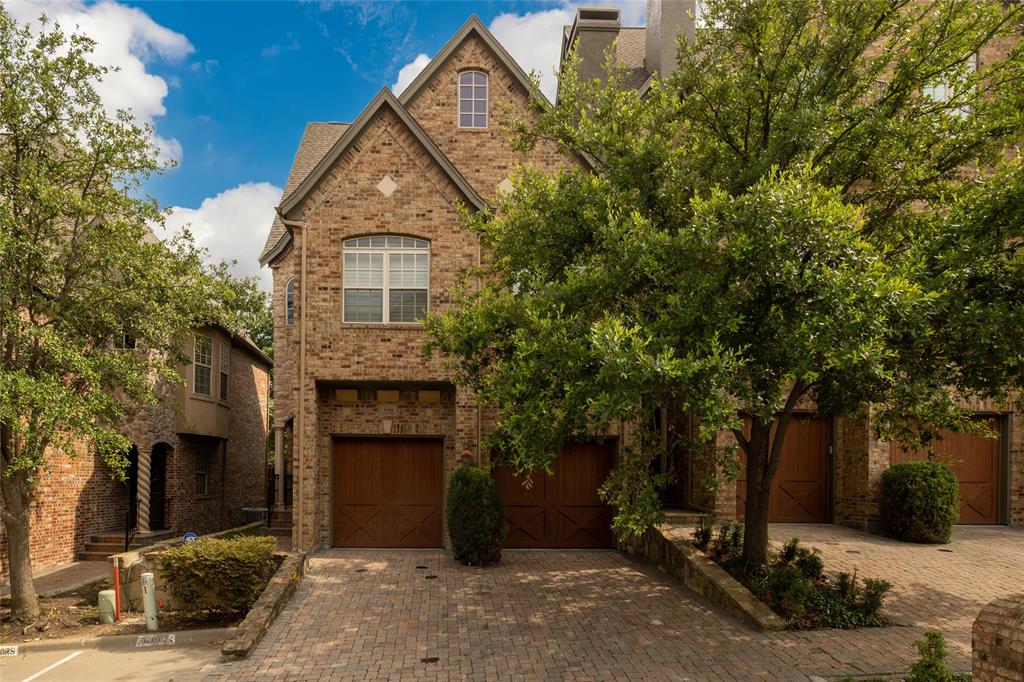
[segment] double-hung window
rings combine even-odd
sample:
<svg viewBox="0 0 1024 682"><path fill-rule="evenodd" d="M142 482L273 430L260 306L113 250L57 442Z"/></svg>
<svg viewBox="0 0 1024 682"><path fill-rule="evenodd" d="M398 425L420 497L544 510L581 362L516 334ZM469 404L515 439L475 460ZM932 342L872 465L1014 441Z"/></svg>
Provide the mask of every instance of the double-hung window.
<svg viewBox="0 0 1024 682"><path fill-rule="evenodd" d="M965 86L964 82L955 74L947 74L936 79L922 89L922 93L925 98L941 103L945 103L958 96ZM977 69L977 55L973 54L965 64L967 76L973 75ZM961 106L950 110L954 115L964 117L970 113L969 107Z"/></svg>
<svg viewBox="0 0 1024 682"><path fill-rule="evenodd" d="M198 333L194 340L194 356L193 360L194 370L194 385L193 389L196 394L212 396L212 353L213 345L212 338Z"/></svg>
<svg viewBox="0 0 1024 682"><path fill-rule="evenodd" d="M220 383L219 388L220 390L219 395L220 399L226 401L228 397L229 371L230 365L230 347L226 344L220 344L220 358L219 373Z"/></svg>
<svg viewBox="0 0 1024 682"><path fill-rule="evenodd" d="M343 321L353 323L413 323L422 320L427 313L429 293L429 241L403 236L388 235L355 238L344 241L343 264Z"/></svg>
<svg viewBox="0 0 1024 682"><path fill-rule="evenodd" d="M196 472L196 494L203 497L209 493L209 478L210 456L210 452L202 448L196 455L195 474Z"/></svg>
<svg viewBox="0 0 1024 682"><path fill-rule="evenodd" d="M464 71L459 74L459 128L474 128L483 129L488 127L488 79L486 74L478 71Z"/></svg>

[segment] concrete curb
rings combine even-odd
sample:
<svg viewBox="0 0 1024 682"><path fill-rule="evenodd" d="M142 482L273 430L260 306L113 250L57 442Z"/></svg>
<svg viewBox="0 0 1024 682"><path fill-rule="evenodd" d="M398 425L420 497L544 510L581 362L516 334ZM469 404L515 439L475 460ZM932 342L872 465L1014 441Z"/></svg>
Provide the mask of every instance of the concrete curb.
<svg viewBox="0 0 1024 682"><path fill-rule="evenodd" d="M285 557L263 592L239 626L235 637L223 644L221 652L226 661L245 659L259 643L285 606L291 599L308 568L309 553L289 554Z"/></svg>
<svg viewBox="0 0 1024 682"><path fill-rule="evenodd" d="M202 644L229 639L236 635L238 627L167 631L88 638L74 638L45 640L36 642L10 643L4 646L18 646L18 655L59 650L80 649L111 651L124 651L142 649L151 649ZM174 640L168 641L161 636L172 636Z"/></svg>
<svg viewBox="0 0 1024 682"><path fill-rule="evenodd" d="M642 537L623 544L623 548L627 553L643 557L680 580L690 589L715 603L761 631L777 631L786 629L786 622L746 588L713 561L691 545L682 533L673 533L670 527L650 528Z"/></svg>

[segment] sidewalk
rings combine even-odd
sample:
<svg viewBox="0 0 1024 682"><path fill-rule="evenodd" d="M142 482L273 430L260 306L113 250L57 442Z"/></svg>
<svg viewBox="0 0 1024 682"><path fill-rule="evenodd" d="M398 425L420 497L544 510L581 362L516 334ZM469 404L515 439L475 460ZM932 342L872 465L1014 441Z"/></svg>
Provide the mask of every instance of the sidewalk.
<svg viewBox="0 0 1024 682"><path fill-rule="evenodd" d="M37 594L41 597L48 597L76 589L84 585L112 575L112 565L107 562L93 562L77 561L65 565L43 569L35 573L33 577ZM0 585L0 599L6 600L10 595L9 582L5 579Z"/></svg>

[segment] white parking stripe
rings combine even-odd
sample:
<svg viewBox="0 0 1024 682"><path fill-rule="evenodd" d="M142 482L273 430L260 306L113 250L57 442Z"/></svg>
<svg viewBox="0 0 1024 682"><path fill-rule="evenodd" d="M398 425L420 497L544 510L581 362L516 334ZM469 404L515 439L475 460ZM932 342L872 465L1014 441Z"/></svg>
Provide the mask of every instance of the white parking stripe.
<svg viewBox="0 0 1024 682"><path fill-rule="evenodd" d="M22 682L30 682L38 678L61 665L71 660L82 653L82 651L75 651L64 658L50 665L36 673L22 680Z"/></svg>

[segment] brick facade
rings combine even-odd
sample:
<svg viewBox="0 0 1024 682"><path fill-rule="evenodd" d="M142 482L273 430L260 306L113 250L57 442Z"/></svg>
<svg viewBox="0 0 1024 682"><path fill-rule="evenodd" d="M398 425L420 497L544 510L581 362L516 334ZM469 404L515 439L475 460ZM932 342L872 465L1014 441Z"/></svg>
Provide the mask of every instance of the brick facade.
<svg viewBox="0 0 1024 682"><path fill-rule="evenodd" d="M479 449L480 437L494 420L494 411L479 407L471 392L454 386L443 358L424 359L422 348L427 339L421 325L353 324L342 322L342 242L349 237L376 234L400 234L430 241L429 311L442 312L450 303L450 292L463 269L480 264L480 245L475 236L461 229L460 208L473 202L403 119L397 101L380 106L288 217L301 219L301 224L292 223L291 244L273 260L276 377L275 382L275 427L292 429L294 546L307 548L330 543L330 454L334 435L426 434L444 436L444 474L446 478L465 452L484 464L488 457ZM405 110L479 196L492 201L500 184L513 173L517 164L530 165L549 171L567 162L547 146L527 154L513 153L502 121L509 116L531 116L527 90L514 72L482 35L486 30L477 23L437 65L429 79L406 102ZM467 69L482 71L489 75L490 126L484 130L460 129L457 124L457 73ZM288 281L295 280L295 324L286 325L285 298ZM337 401L334 387L356 387L364 398L353 404ZM373 400L375 387L401 390L400 401L387 404ZM418 402L418 389L441 390L442 402ZM376 188L385 175L398 186L389 196ZM307 334L302 345L302 324Z"/></svg>
<svg viewBox="0 0 1024 682"><path fill-rule="evenodd" d="M191 426L182 419L182 401L185 394L180 387L167 387L160 402L135 414L122 425L122 432L129 437L140 452L147 453L158 447L166 451L167 528L207 533L240 524L242 507L265 507L270 364L246 346L231 343L228 400L219 405L228 411L226 434L218 438L187 433ZM113 480L109 466L82 444L74 458L54 451L48 458L48 468L42 473L31 509L31 554L35 571L73 561L93 534L124 532L130 499L128 483ZM210 453L208 495L196 494L196 458L201 450ZM7 538L0 523L0 578L7 575ZM187 376L192 368L184 366L181 371Z"/></svg>

